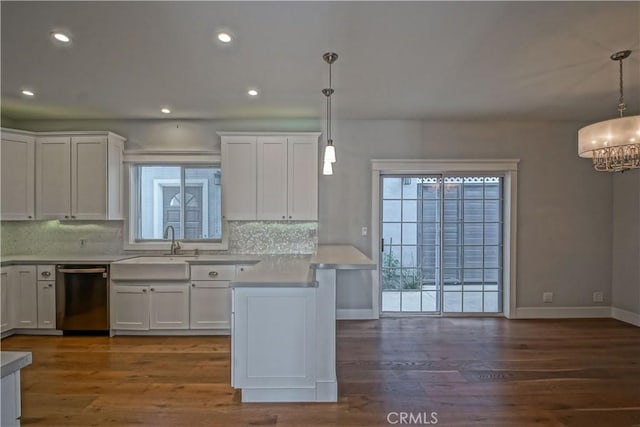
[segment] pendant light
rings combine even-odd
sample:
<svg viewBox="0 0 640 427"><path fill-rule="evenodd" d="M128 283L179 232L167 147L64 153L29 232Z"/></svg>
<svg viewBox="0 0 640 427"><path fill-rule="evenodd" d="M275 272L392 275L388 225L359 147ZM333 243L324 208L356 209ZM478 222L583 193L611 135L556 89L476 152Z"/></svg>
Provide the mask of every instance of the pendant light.
<svg viewBox="0 0 640 427"><path fill-rule="evenodd" d="M332 79L331 66L338 58L337 54L333 52L328 52L323 55L323 60L329 64L329 87L321 90L325 96L327 101L327 110L326 115L327 125L326 133L327 131L327 143L324 150L323 159L324 166L323 167L323 175L333 175L333 166L332 164L336 162L336 153L331 134L331 97L334 92L332 85Z"/></svg>
<svg viewBox="0 0 640 427"><path fill-rule="evenodd" d="M592 158L594 169L598 171L615 172L623 172L627 170L640 168L640 115L624 117L626 106L624 102L623 81L623 62L631 53L630 49L612 54L610 58L619 62L619 99L618 110L621 117L595 123L582 128L578 131L578 156Z"/></svg>

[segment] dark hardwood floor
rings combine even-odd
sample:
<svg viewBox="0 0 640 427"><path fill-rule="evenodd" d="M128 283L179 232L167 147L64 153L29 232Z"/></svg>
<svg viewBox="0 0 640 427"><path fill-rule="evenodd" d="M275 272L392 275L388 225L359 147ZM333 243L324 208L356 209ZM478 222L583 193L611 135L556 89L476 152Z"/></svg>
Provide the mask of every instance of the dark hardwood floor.
<svg viewBox="0 0 640 427"><path fill-rule="evenodd" d="M2 341L2 350L28 350L33 352L33 365L22 370L23 404L22 425L62 426L126 425L169 426L231 426L254 425L303 426L371 426L400 425L401 412L410 413L424 425L428 421L444 426L640 426L640 329L611 319L573 320L510 320L490 318L389 318L378 321L338 321L338 354L339 402L334 404L241 404L237 393L229 386L229 337L60 337L13 336Z"/></svg>

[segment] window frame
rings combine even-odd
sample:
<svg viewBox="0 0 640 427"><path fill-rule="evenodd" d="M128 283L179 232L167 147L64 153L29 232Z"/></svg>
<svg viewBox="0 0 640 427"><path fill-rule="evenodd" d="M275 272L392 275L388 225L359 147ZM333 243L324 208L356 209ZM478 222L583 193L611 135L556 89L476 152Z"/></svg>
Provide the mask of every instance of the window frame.
<svg viewBox="0 0 640 427"><path fill-rule="evenodd" d="M163 240L137 240L136 236L139 223L137 198L138 194L138 177L136 171L137 166L173 166L182 168L180 185L183 185L182 181L184 173L184 168L195 167L210 167L221 168L221 155L217 153L203 151L193 152L137 152L131 151L125 153L124 159L125 207L126 216L123 237L123 250L128 251L139 250L168 252L170 242ZM221 240L179 240L183 250L228 250L228 227L223 215L221 223L222 236ZM223 199L221 195L221 212L223 208Z"/></svg>

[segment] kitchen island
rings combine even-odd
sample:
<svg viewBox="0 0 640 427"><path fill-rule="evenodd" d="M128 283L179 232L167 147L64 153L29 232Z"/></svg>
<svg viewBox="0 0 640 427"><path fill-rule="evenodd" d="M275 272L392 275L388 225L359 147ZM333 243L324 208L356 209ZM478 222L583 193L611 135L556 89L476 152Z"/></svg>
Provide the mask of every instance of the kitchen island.
<svg viewBox="0 0 640 427"><path fill-rule="evenodd" d="M240 275L232 282L232 387L242 389L242 402L336 402L338 397L336 373L336 337L336 279L338 270L374 270L376 266L374 262L352 246L342 245L321 245L313 255L282 258L265 259L252 270Z"/></svg>
<svg viewBox="0 0 640 427"><path fill-rule="evenodd" d="M20 370L32 363L32 357L31 352L0 351L1 377L1 418L0 425L7 427L20 426L21 408L21 391Z"/></svg>

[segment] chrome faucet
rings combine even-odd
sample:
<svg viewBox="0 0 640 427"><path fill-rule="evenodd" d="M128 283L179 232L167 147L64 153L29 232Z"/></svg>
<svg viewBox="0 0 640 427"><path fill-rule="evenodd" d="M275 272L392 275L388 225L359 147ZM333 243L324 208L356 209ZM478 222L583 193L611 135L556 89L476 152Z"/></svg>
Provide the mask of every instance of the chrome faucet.
<svg viewBox="0 0 640 427"><path fill-rule="evenodd" d="M171 243L170 254L172 255L176 255L178 250L182 247L181 246L179 242L175 240L175 230L173 226L169 225L165 228L163 238L168 240L169 230L171 230Z"/></svg>

